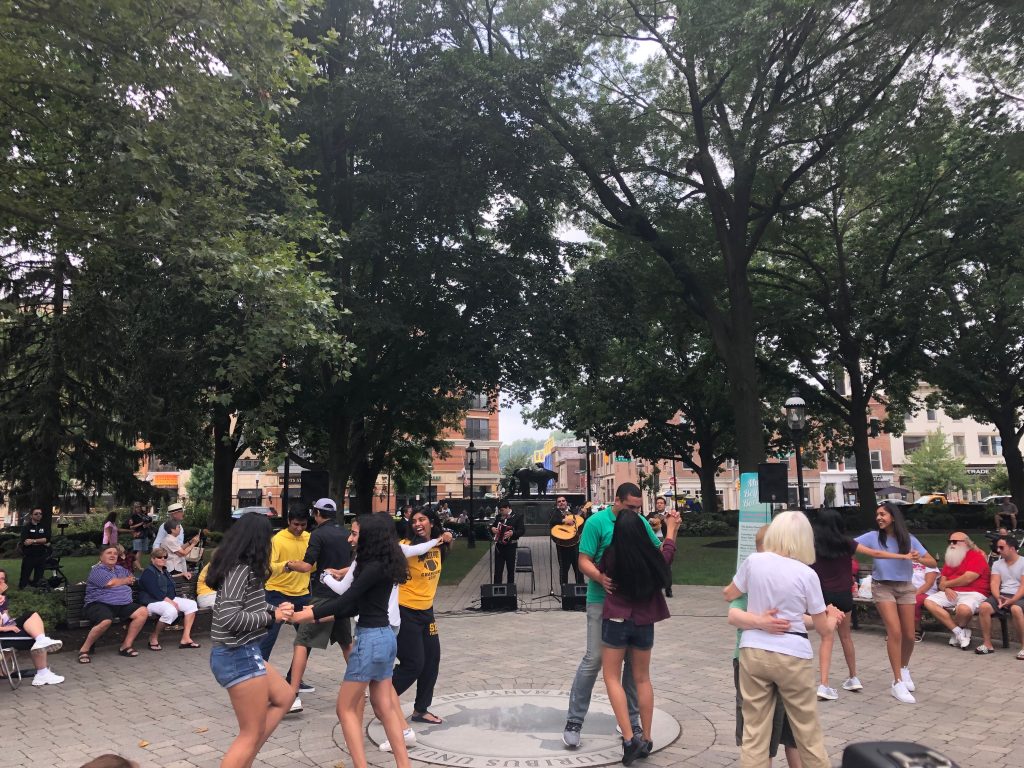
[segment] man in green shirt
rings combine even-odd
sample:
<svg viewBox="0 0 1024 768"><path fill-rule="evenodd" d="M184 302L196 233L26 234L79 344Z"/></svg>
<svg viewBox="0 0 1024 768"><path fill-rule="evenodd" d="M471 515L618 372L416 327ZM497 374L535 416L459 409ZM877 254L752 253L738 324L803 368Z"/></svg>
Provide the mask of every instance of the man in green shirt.
<svg viewBox="0 0 1024 768"><path fill-rule="evenodd" d="M581 740L580 732L590 705L593 687L601 668L601 632L603 608L607 586L615 589L609 578L598 570L597 565L611 541L616 517L619 511L628 509L640 514L654 547L659 548L661 543L642 514L642 493L635 483L623 483L617 489L613 506L598 511L587 519L581 536L579 563L580 569L588 579L587 598L587 635L586 652L577 670L570 694L566 725L563 734L563 742L570 750L579 747ZM630 719L635 734L641 731L636 687L628 654L624 665L622 681L626 693Z"/></svg>

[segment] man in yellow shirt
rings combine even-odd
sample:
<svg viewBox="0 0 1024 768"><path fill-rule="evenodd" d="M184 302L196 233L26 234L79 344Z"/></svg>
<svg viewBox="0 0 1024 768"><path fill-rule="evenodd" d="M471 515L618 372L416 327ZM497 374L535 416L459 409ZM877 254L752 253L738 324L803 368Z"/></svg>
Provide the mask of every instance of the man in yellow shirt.
<svg viewBox="0 0 1024 768"><path fill-rule="evenodd" d="M291 509L288 514L287 527L275 534L271 541L270 576L265 585L266 599L269 604L276 606L286 602L292 603L296 610L300 610L308 604L309 592L310 574L292 570L286 565L290 561L301 561L305 556L310 536L306 529L308 521L308 515L304 509ZM280 630L281 623L274 623L259 645L264 660L268 660Z"/></svg>

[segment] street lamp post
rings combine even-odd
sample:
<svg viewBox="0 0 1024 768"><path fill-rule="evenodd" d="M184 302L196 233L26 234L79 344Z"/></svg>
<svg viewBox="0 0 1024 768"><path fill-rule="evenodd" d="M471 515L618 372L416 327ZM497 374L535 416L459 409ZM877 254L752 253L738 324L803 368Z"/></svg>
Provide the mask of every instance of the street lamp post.
<svg viewBox="0 0 1024 768"><path fill-rule="evenodd" d="M806 403L794 389L785 403L786 419L791 432L795 448L795 452L798 492L798 509L805 510L804 500L802 464L801 457L801 437L806 424Z"/></svg>
<svg viewBox="0 0 1024 768"><path fill-rule="evenodd" d="M476 542L474 528L475 515L474 514L474 476L475 456L479 449L475 449L475 443L471 440L466 450L469 460L468 464L469 468L469 500L467 548L475 548Z"/></svg>
<svg viewBox="0 0 1024 768"><path fill-rule="evenodd" d="M427 500L428 506L433 500L432 475L433 465L431 461L428 464L428 487Z"/></svg>

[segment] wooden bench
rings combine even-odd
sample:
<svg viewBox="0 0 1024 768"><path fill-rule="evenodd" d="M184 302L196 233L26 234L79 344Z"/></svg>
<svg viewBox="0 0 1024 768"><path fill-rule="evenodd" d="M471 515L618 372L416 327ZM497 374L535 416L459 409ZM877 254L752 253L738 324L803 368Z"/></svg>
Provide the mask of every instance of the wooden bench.
<svg viewBox="0 0 1024 768"><path fill-rule="evenodd" d="M854 596L854 609L851 619L851 627L859 630L858 609L860 606L865 614L874 609L875 604L872 599ZM999 622L1002 639L1002 645L1004 649L1009 647L1009 638L1008 615L997 613L993 615L993 619ZM972 618L971 626L972 634L981 637L980 623L976 613ZM926 608L922 608L922 619L931 617Z"/></svg>
<svg viewBox="0 0 1024 768"><path fill-rule="evenodd" d="M65 593L66 623L69 628L87 628L93 625L84 616L84 602L86 587L85 582L66 586ZM188 580L176 575L174 580L178 596L194 600L196 599L196 578ZM132 589L133 601L139 603L140 586L137 580ZM199 613L209 612L211 608L200 608ZM123 620L114 618L113 624L120 624Z"/></svg>

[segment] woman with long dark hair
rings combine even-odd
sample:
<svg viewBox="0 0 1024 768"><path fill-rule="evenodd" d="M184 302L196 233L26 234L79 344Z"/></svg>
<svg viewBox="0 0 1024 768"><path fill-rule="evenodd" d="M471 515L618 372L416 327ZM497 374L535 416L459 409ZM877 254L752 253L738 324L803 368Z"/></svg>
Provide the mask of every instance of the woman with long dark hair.
<svg viewBox="0 0 1024 768"><path fill-rule="evenodd" d="M898 559L875 558L872 576L872 596L887 633L887 651L893 675L891 695L902 703L916 703L913 693L915 686L909 671L909 662L915 646L915 624L916 588L913 583L913 559L933 568L936 562L916 537L910 534L899 506L887 501L877 507L875 518L878 529L858 536L856 542L872 549L905 556Z"/></svg>
<svg viewBox="0 0 1024 768"><path fill-rule="evenodd" d="M609 699L622 734L623 763L629 766L636 758L649 754L653 746L651 731L654 697L649 668L654 639L654 624L670 616L663 590L672 584L671 565L676 549L675 539L679 523L678 512L667 512L665 518L665 541L660 549L651 546L649 527L639 513L624 508L616 516L611 542L598 564L601 573L609 578L614 588L606 594L602 616L602 671ZM637 694L642 734L633 733L625 691L621 682L623 666L628 653Z"/></svg>
<svg viewBox="0 0 1024 768"><path fill-rule="evenodd" d="M103 527L101 544L104 546L109 545L117 546L119 533L117 523L117 512L111 511L106 518Z"/></svg>
<svg viewBox="0 0 1024 768"><path fill-rule="evenodd" d="M263 586L270 573L271 525L264 516L250 513L242 516L229 530L214 555L207 576L207 584L217 591L211 630L212 649L210 660L211 669L218 683L227 690L239 725L239 734L223 757L220 768L248 768L290 707L293 697L290 686L276 670L263 660L259 643L272 623L288 621L292 614L292 604L283 603L275 607L267 603Z"/></svg>
<svg viewBox="0 0 1024 768"><path fill-rule="evenodd" d="M411 721L439 725L442 720L429 711L438 674L441 654L441 648L433 606L444 560L447 556L449 535L444 533L436 512L429 510L415 510L408 525L409 536L401 541L409 566L410 578L398 588L398 599L401 621L398 637L398 662L392 681L397 694L401 696L415 681L416 694ZM440 540L440 544L423 551L421 545L430 540Z"/></svg>
<svg viewBox="0 0 1024 768"><path fill-rule="evenodd" d="M836 626L849 673L841 688L847 691L860 691L863 687L857 676L855 650L852 636L850 619L853 608L853 594L852 558L854 554L864 554L876 559L912 560L914 552L902 553L873 548L857 542L846 535L842 517L836 510L822 509L811 517L816 559L811 566L818 576L826 605L833 605L844 613L844 619ZM818 698L824 700L834 700L838 698L838 692L829 686L829 676L835 633L822 636L820 647L820 683L817 689Z"/></svg>
<svg viewBox="0 0 1024 768"><path fill-rule="evenodd" d="M337 713L354 768L366 768L367 764L363 740L362 719L365 693L368 685L371 704L382 719L382 724L400 768L407 768L409 761L402 732L403 724L399 713L392 705L391 677L397 650L396 637L389 624L388 603L393 586L404 582L408 577L407 561L398 544L393 522L388 515L362 515L354 523L349 540L357 549L352 584L344 594L309 607L293 615L293 623L306 623L358 615L354 644L337 700Z"/></svg>

